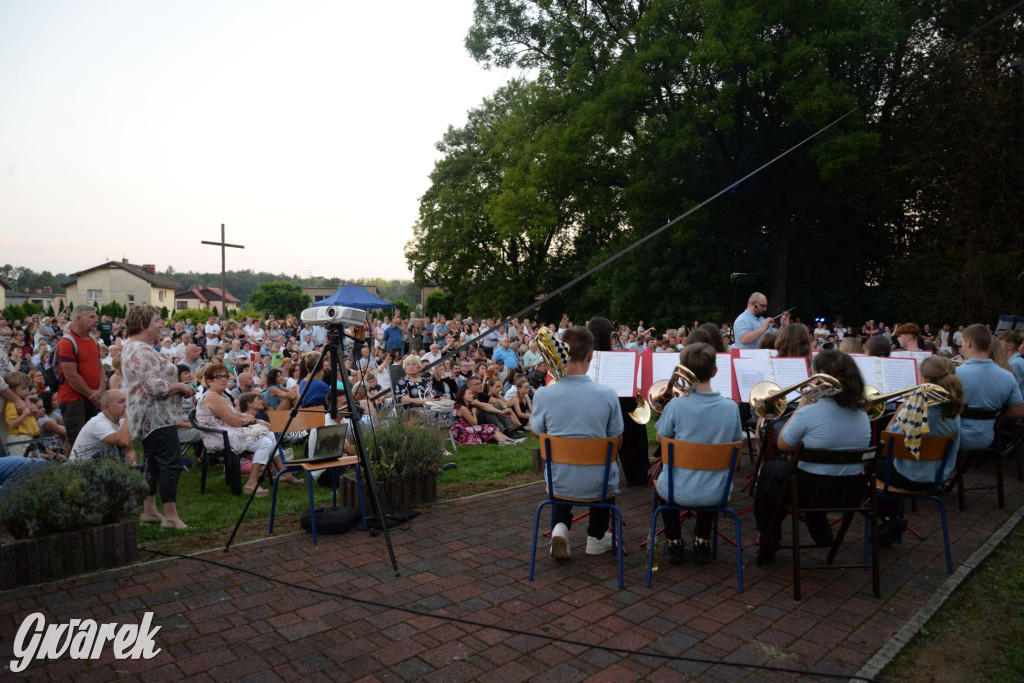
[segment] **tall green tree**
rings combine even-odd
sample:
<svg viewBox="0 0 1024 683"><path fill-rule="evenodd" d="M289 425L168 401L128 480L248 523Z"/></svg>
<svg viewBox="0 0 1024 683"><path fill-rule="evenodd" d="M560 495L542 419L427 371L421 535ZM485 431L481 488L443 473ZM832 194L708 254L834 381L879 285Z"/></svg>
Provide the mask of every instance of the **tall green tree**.
<svg viewBox="0 0 1024 683"><path fill-rule="evenodd" d="M310 305L311 300L309 296L303 293L299 285L281 281L262 282L249 299L249 303L251 307L262 312L271 313L278 317L283 317L289 314L297 315Z"/></svg>

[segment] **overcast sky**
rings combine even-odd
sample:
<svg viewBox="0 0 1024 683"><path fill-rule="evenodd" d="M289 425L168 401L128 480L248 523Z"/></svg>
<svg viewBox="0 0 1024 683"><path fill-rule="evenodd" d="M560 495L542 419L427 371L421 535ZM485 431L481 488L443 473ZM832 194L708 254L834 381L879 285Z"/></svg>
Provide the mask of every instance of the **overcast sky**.
<svg viewBox="0 0 1024 683"><path fill-rule="evenodd" d="M199 242L219 239L221 222L227 225L227 242L245 244L245 250L228 249L227 268L346 278L409 277L403 253L437 154L434 146L449 125L463 126L468 112L510 77L510 73L484 70L468 56L463 41L472 20L473 0L392 0L386 3L333 0L244 1L66 0L0 0L0 262L68 273L122 258L180 270L220 271L220 249Z"/></svg>

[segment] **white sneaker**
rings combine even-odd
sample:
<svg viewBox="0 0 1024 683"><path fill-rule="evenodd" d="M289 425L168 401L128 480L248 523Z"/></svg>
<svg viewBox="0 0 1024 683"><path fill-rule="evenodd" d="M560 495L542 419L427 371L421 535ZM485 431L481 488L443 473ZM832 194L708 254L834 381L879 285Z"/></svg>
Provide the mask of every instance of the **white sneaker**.
<svg viewBox="0 0 1024 683"><path fill-rule="evenodd" d="M571 555L569 547L569 528L563 523L559 523L552 529L551 536L550 550L549 553L550 557L560 560L569 560Z"/></svg>
<svg viewBox="0 0 1024 683"><path fill-rule="evenodd" d="M612 536L611 532L606 532L600 539L588 536L586 550L586 554L591 555L599 555L608 552L612 549Z"/></svg>

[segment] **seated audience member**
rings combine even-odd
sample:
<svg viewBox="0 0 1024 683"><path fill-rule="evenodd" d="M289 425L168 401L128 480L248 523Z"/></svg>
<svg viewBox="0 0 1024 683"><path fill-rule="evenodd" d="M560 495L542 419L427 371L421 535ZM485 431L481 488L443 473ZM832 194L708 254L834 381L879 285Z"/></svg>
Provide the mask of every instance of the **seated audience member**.
<svg viewBox="0 0 1024 683"><path fill-rule="evenodd" d="M254 416L257 420L266 422L270 420L266 412L267 410L267 405L261 394L253 392L248 392L243 394L239 397L237 406L240 413L247 414Z"/></svg>
<svg viewBox="0 0 1024 683"><path fill-rule="evenodd" d="M863 354L864 352L863 345L858 337L852 336L845 336L839 344L839 351L849 354Z"/></svg>
<svg viewBox="0 0 1024 683"><path fill-rule="evenodd" d="M436 396L453 400L458 390L458 386L456 380L451 377L451 373L446 370L444 364L438 364L433 367L431 384L433 391Z"/></svg>
<svg viewBox="0 0 1024 683"><path fill-rule="evenodd" d="M127 402L126 395L119 390L108 390L101 396L101 411L86 423L75 442L69 457L71 461L92 459L111 456L120 457L123 451L125 462L132 465L136 464L136 456L128 421L125 417Z"/></svg>
<svg viewBox="0 0 1024 683"><path fill-rule="evenodd" d="M658 442L663 443L667 439L703 444L721 444L741 441L743 436L738 405L728 398L711 389L711 378L717 374L716 352L709 344L688 344L680 354L680 362L695 374L698 383L689 396L674 398L669 402L657 424ZM696 470L673 467L673 504L693 506L715 506L720 503L728 472ZM692 550L696 564L708 564L712 558L710 541L714 520L714 513L697 513ZM671 564L681 564L685 560L679 512L668 510L663 512L666 540L666 554ZM663 505L668 496L668 471L663 467L657 482L657 491Z"/></svg>
<svg viewBox="0 0 1024 683"><path fill-rule="evenodd" d="M457 445L481 445L493 441L501 445L506 445L518 443L526 439L511 439L501 432L498 426L491 424L480 424L477 418L477 411L471 404L473 400L469 385L464 385L455 395L453 412L454 416L451 433Z"/></svg>
<svg viewBox="0 0 1024 683"><path fill-rule="evenodd" d="M269 409L272 410L289 410L298 400L298 388L286 389L284 382L285 378L283 373L280 369L272 368L268 372L266 378L267 388L261 394Z"/></svg>
<svg viewBox="0 0 1024 683"><path fill-rule="evenodd" d="M227 431L230 448L237 453L252 453L252 464L244 490L251 494L255 491L256 498L266 496L270 492L257 485L264 467L284 467L279 455L274 454L276 440L266 423L257 419L253 414L239 412L225 397L229 374L226 367L220 363L209 363L203 378L207 388L196 409L196 421L200 426ZM218 450L223 449L223 439L220 434L203 432L204 445L207 449ZM302 482L288 474L279 480L284 483L297 484Z"/></svg>
<svg viewBox="0 0 1024 683"><path fill-rule="evenodd" d="M586 374L593 356L594 340L592 333L585 327L570 327L563 332L561 339L569 346L569 359L564 377L554 384L539 389L535 396L531 427L534 433L571 438L598 438L611 437L616 452L620 446L623 423L618 398L614 389L596 383ZM555 488L570 498L592 499L601 497L606 468L559 464L551 466ZM572 524L572 502L553 505L550 554L555 559L570 560L569 530ZM589 514L586 552L592 556L612 550L612 535L609 529L610 511L606 508L591 508ZM607 495L611 503L618 493L619 469L614 459L610 466Z"/></svg>
<svg viewBox="0 0 1024 683"><path fill-rule="evenodd" d="M28 375L19 371L6 373L3 378L9 388L21 402L21 408L13 401L6 402L4 409L4 418L9 432L11 436L7 447L12 455L24 455L27 449L27 445L16 443L20 441L29 441L37 438L40 432L31 403L29 402L30 392L30 384Z"/></svg>
<svg viewBox="0 0 1024 683"><path fill-rule="evenodd" d="M47 403L52 407L52 399L47 395L43 397L39 396L30 397L29 402L32 406L33 416L36 420L39 428L39 438L50 437L48 441L44 442L42 451L49 451L55 454L59 454L59 459L66 460L64 454L64 443L66 436L66 431L60 419L53 417L47 409Z"/></svg>
<svg viewBox="0 0 1024 683"><path fill-rule="evenodd" d="M307 376L299 383L298 393L301 398L301 404L303 408L318 406L328 408L328 399L330 392L330 387L323 379L325 373L329 368L330 361L326 361L315 374L311 374L320 358L320 352L311 352L304 355L303 362L307 371ZM310 385L307 391L306 384Z"/></svg>

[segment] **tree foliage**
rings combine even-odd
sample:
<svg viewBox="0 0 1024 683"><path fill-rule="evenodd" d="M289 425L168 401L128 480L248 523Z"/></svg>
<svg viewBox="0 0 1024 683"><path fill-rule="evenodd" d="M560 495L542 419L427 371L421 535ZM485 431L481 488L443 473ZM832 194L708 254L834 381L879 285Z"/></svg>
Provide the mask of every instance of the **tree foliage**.
<svg viewBox="0 0 1024 683"><path fill-rule="evenodd" d="M953 72L920 72L935 51L995 13L986 3L894 3L883 0L690 0L581 2L577 0L478 0L466 47L482 64L533 70L534 80L514 80L470 113L466 126L446 132L406 257L418 283L448 287L459 310L475 313L514 310L581 273L836 121L819 135L571 291L556 306L576 317L600 313L616 318L685 321L736 312L751 289L767 290L772 308L797 304L805 315L868 315L876 307L899 305L878 295L879 286L906 254L899 240L909 228L906 211L920 198L920 187L882 176L917 163L918 186L942 165L924 163L943 142L920 135L917 150L902 135L920 133L920 115L926 112L958 131L975 115L1000 121L976 132L989 143L974 148L974 160L983 164L1007 138L999 132L1015 114L1007 99L988 99L974 77L981 68L1003 92L1016 86L1009 71L998 67L1020 51L1017 38L987 33L992 44L979 47L989 63L967 60L948 65ZM970 222L991 198L965 188L957 205ZM1022 210L1006 201L993 221L1019 226ZM994 185L1010 188L1020 165L1008 159ZM950 103L984 98L952 119L939 97ZM947 85L925 98L926 83ZM997 270L1007 277L1011 256ZM930 214L942 222L942 206ZM737 281L731 273L754 274Z"/></svg>
<svg viewBox="0 0 1024 683"><path fill-rule="evenodd" d="M311 300L309 296L303 293L299 285L281 281L262 282L249 299L250 306L265 313L272 313L280 318L290 314L297 315L310 305Z"/></svg>

